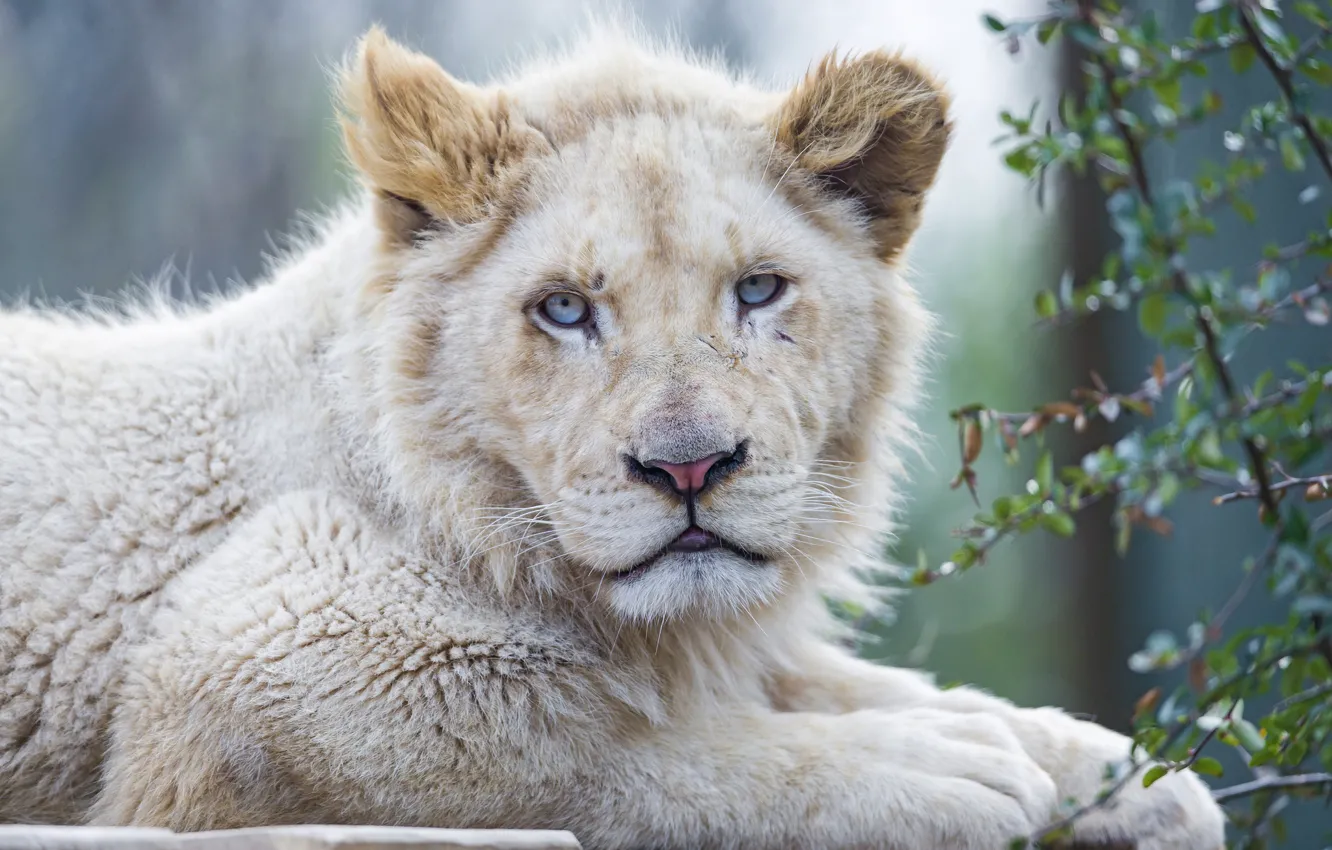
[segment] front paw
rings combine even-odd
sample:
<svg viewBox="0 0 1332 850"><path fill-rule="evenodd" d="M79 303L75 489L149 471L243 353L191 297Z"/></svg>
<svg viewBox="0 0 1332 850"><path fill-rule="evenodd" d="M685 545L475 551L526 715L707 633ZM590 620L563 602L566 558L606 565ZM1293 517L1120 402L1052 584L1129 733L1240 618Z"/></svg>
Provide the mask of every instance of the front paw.
<svg viewBox="0 0 1332 850"><path fill-rule="evenodd" d="M1195 774L1189 772L1171 773L1146 788L1142 785L1143 768L1136 773L1105 807L1091 810L1075 825L1074 833L1081 842L1129 841L1138 850L1219 850L1223 847L1225 822L1223 814L1205 783Z"/></svg>
<svg viewBox="0 0 1332 850"><path fill-rule="evenodd" d="M1093 806L1075 821L1072 832L1078 846L1123 845L1143 850L1220 850L1224 844L1225 818L1207 786L1195 773L1170 773L1145 788L1141 778L1149 766L1140 767L1105 804ZM1128 763L1132 740L1095 724L1079 721L1062 714L1041 711L1059 748L1052 758L1037 758L1056 778L1061 800L1072 800L1076 806L1087 806L1106 786L1107 767L1122 770Z"/></svg>
<svg viewBox="0 0 1332 850"><path fill-rule="evenodd" d="M865 790L872 796L868 805L884 814L887 802L892 821L873 846L881 846L885 836L892 836L891 847L997 850L1008 847L1012 841L1029 835L1052 818L1058 803L1055 781L1026 753L1014 731L998 718L985 715L967 715L922 708L885 714L859 711L848 718L866 723L864 743L859 752L846 754L865 770Z"/></svg>

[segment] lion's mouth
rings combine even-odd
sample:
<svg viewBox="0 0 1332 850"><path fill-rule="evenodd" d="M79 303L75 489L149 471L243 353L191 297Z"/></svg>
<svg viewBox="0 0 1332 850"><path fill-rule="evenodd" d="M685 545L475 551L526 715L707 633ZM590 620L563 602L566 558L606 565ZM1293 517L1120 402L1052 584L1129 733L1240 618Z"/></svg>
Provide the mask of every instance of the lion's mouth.
<svg viewBox="0 0 1332 850"><path fill-rule="evenodd" d="M753 564L758 564L767 561L765 557L737 546L714 533L692 524L674 540L648 558L632 567L614 574L614 580L630 580L644 574L664 556L673 553L701 553L716 550L725 550Z"/></svg>

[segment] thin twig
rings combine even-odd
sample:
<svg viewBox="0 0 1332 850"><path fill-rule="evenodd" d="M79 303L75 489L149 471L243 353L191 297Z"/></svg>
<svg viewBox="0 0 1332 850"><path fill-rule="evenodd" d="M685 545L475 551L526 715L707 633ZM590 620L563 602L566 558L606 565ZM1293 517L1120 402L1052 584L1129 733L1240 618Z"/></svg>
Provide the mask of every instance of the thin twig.
<svg viewBox="0 0 1332 850"><path fill-rule="evenodd" d="M1315 486L1321 488L1324 493L1332 492L1332 473L1305 477L1288 477L1281 481L1270 485L1270 490L1275 493L1298 487L1309 488ZM1212 500L1214 505L1219 505L1240 500L1258 498L1259 494L1256 489L1244 489L1224 494L1216 497Z"/></svg>
<svg viewBox="0 0 1332 850"><path fill-rule="evenodd" d="M1214 738L1223 725L1231 721L1235 709L1239 704L1240 700L1236 698L1222 718L1222 722L1209 729L1204 736L1192 749L1186 760L1172 767L1177 771L1185 770L1193 766L1197 761L1206 745Z"/></svg>
<svg viewBox="0 0 1332 850"><path fill-rule="evenodd" d="M1278 406L1291 399L1303 394L1309 388L1310 384L1308 380L1294 382L1283 382L1279 389L1267 395L1249 400L1244 406L1234 413L1236 419L1245 419L1258 412ZM1218 419L1225 413L1219 411Z"/></svg>
<svg viewBox="0 0 1332 850"><path fill-rule="evenodd" d="M1328 682L1293 695L1279 702L1272 710L1273 714L1279 713L1293 706L1316 699L1324 695L1332 693L1332 682Z"/></svg>
<svg viewBox="0 0 1332 850"><path fill-rule="evenodd" d="M1202 642L1181 652L1178 660L1173 666L1186 664L1199 657L1206 648L1220 639L1224 625L1250 593L1260 577L1275 563L1282 536L1278 533L1272 535L1263 552L1244 576L1214 617L1208 623Z"/></svg>
<svg viewBox="0 0 1332 850"><path fill-rule="evenodd" d="M1303 308L1306 302L1332 289L1332 277L1323 277L1313 283L1301 289L1290 293L1281 299L1255 312L1252 318L1265 320L1273 318L1277 314L1292 307L1298 307Z"/></svg>
<svg viewBox="0 0 1332 850"><path fill-rule="evenodd" d="M1311 773L1283 776L1279 775L1262 778L1222 789L1213 792L1213 799L1219 803L1270 790L1297 788L1317 788L1332 787L1332 773Z"/></svg>
<svg viewBox="0 0 1332 850"><path fill-rule="evenodd" d="M1272 262L1290 262L1304 257L1313 250L1327 245L1327 240L1312 241L1305 239L1291 244L1279 247L1271 258Z"/></svg>
<svg viewBox="0 0 1332 850"><path fill-rule="evenodd" d="M1269 566L1275 562L1281 539L1280 534L1273 534L1263 553L1248 572L1224 605L1211 620L1208 625L1209 636L1214 635L1219 638L1222 627L1246 597L1256 583L1259 576L1265 574Z"/></svg>
<svg viewBox="0 0 1332 850"><path fill-rule="evenodd" d="M1291 69L1282 66L1267 48L1253 21L1249 0L1238 0L1236 6L1240 23L1257 54L1272 75L1287 104L1292 121L1303 130L1307 141L1327 176L1332 180L1332 157L1325 142L1315 129L1307 114L1299 108L1292 81L1293 75Z"/></svg>
<svg viewBox="0 0 1332 850"><path fill-rule="evenodd" d="M1122 775L1112 784L1104 789L1093 801L1083 805L1066 816L1044 827L1032 835L1028 840L1031 845L1043 848L1050 837L1057 836L1090 813L1107 805L1127 784L1136 774L1141 765L1130 760Z"/></svg>
<svg viewBox="0 0 1332 850"><path fill-rule="evenodd" d="M1089 420L1100 414L1100 407L1103 402L1111 399L1118 400L1121 409L1133 409L1136 405L1149 404L1159 398L1165 389L1175 384L1194 371L1194 360L1190 358L1158 376L1154 375L1145 380L1138 389L1128 393L1109 393L1087 389L1075 390L1074 394L1087 400L1049 403L1028 411L1002 411L990 408L970 408L957 411L958 415L983 415L994 421L1012 424L1025 424L1033 420L1062 421L1078 417L1074 409ZM1031 436L1028 432L1018 436Z"/></svg>
<svg viewBox="0 0 1332 850"><path fill-rule="evenodd" d="M1295 68L1323 47L1324 42L1332 36L1332 30L1322 26L1316 33L1305 40L1293 54L1290 65Z"/></svg>
<svg viewBox="0 0 1332 850"><path fill-rule="evenodd" d="M1190 48L1181 48L1177 55L1169 55L1170 61L1181 64L1223 53L1233 46L1237 40L1234 36L1227 35L1215 40L1205 41L1200 42ZM1159 74L1160 68L1155 66L1141 68L1130 73L1123 78L1128 85L1135 87Z"/></svg>

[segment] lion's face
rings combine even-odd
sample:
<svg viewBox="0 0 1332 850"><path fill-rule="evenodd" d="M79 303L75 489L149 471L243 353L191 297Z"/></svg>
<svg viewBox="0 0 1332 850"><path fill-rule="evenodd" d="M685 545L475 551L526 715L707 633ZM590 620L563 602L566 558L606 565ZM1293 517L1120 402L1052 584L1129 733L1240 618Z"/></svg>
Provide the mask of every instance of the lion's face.
<svg viewBox="0 0 1332 850"><path fill-rule="evenodd" d="M500 426L492 448L514 467L545 506L564 551L596 575L615 608L636 617L749 604L775 593L808 541L801 519L828 516L828 479L818 488L810 477L832 424L845 423L866 344L874 336L873 258L848 248L807 220L772 184L763 135L726 133L649 116L621 122L566 146L530 188L541 204L517 219L461 297L440 348L475 352L482 382L495 390L486 396L486 418Z"/></svg>
<svg viewBox="0 0 1332 850"><path fill-rule="evenodd" d="M494 143L515 159L508 172L496 167L492 200L471 223L440 225L446 200L412 193L410 184L384 187L388 227L421 214L392 251L390 308L414 319L384 323L385 332L401 335L384 346L410 364L418 442L455 443L462 433L481 455L514 471L538 504L480 508L536 542L554 543L615 611L638 621L695 613L717 618L769 600L815 564L811 559L857 512L845 495L852 461L836 454L873 422L856 422L891 389L886 351L915 342L888 338L915 308L884 261L902 246L886 247L863 199L847 195L854 173L823 179L807 170L771 121L747 120L743 109L625 110L569 127L534 105L518 126L522 91L505 104L504 129Z"/></svg>

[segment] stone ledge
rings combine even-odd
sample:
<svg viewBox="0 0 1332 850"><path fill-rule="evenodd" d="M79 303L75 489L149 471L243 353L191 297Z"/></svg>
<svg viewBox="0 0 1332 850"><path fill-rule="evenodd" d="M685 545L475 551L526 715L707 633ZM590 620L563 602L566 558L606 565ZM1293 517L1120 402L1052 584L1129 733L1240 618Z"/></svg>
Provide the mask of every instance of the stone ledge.
<svg viewBox="0 0 1332 850"><path fill-rule="evenodd" d="M469 830L368 826L286 826L189 833L174 833L167 830L124 827L28 826L0 825L0 850L175 850L578 850L580 844L571 833L558 831L496 830Z"/></svg>

